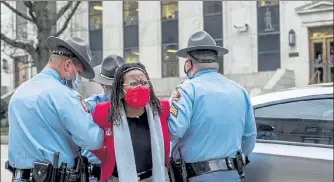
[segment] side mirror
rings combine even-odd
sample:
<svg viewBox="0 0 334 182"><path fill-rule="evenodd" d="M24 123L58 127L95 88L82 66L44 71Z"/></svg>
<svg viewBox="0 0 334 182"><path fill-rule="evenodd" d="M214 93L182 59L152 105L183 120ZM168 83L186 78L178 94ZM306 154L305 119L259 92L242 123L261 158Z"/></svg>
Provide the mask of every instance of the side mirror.
<svg viewBox="0 0 334 182"><path fill-rule="evenodd" d="M270 132L274 131L275 128L272 126L267 125L263 124L260 124L258 128L258 131L263 131Z"/></svg>

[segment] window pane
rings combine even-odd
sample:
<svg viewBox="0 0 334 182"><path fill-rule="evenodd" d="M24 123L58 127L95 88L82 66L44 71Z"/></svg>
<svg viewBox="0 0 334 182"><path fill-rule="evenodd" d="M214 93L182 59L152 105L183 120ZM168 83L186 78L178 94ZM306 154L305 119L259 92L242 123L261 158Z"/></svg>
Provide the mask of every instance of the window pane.
<svg viewBox="0 0 334 182"><path fill-rule="evenodd" d="M280 21L279 6L272 6L268 7L258 7L257 9L258 33L260 34L265 34L276 33L280 31Z"/></svg>
<svg viewBox="0 0 334 182"><path fill-rule="evenodd" d="M280 28L279 23L280 25L279 5L278 2L277 5L260 6L257 8L258 40L258 71L276 71L280 66ZM259 1L258 4L262 4Z"/></svg>
<svg viewBox="0 0 334 182"><path fill-rule="evenodd" d="M2 71L6 72L7 74L9 70L8 71L9 67L7 59L2 59Z"/></svg>
<svg viewBox="0 0 334 182"><path fill-rule="evenodd" d="M102 50L103 45L102 34L102 30L97 30L93 31L90 31L89 34L89 41L90 47L92 51L98 50L98 51Z"/></svg>
<svg viewBox="0 0 334 182"><path fill-rule="evenodd" d="M129 10L137 10L138 8L138 1L124 1L123 4L124 8L123 6L124 11Z"/></svg>
<svg viewBox="0 0 334 182"><path fill-rule="evenodd" d="M279 52L280 50L280 34L272 34L270 35L259 35L258 38L258 52Z"/></svg>
<svg viewBox="0 0 334 182"><path fill-rule="evenodd" d="M17 87L27 80L28 80L28 63L28 58L29 57L25 56L14 57L14 62L15 80L15 87Z"/></svg>
<svg viewBox="0 0 334 182"><path fill-rule="evenodd" d="M127 10L129 11L124 11L123 15L124 21L123 19L124 23L125 26L130 25L138 24L138 11L136 10Z"/></svg>
<svg viewBox="0 0 334 182"><path fill-rule="evenodd" d="M219 15L206 16L205 15L203 20L204 22L204 30L208 33L214 38L212 39L222 39L223 35L222 14L217 14Z"/></svg>
<svg viewBox="0 0 334 182"><path fill-rule="evenodd" d="M139 46L138 31L138 23L137 25L125 26L124 29L124 47L126 48L133 47L137 47Z"/></svg>
<svg viewBox="0 0 334 182"><path fill-rule="evenodd" d="M139 49L137 48L131 48L133 49L128 49L124 50L124 58L126 63L134 63L139 62Z"/></svg>
<svg viewBox="0 0 334 182"><path fill-rule="evenodd" d="M280 69L280 52L277 52L273 53L264 53L258 54L258 71L276 71L279 67Z"/></svg>
<svg viewBox="0 0 334 182"><path fill-rule="evenodd" d="M258 139L276 140L308 143L333 144L333 99L323 99L319 100L301 101L275 105L257 109L255 111L255 116L258 128ZM274 127L273 131L265 130L271 127Z"/></svg>
<svg viewBox="0 0 334 182"><path fill-rule="evenodd" d="M138 24L138 2L136 1L124 1L123 4L123 17L124 25L131 25Z"/></svg>
<svg viewBox="0 0 334 182"><path fill-rule="evenodd" d="M179 62L178 58L175 54L175 53L178 49L178 45L176 44L172 44L174 45L163 45L162 48L163 53L162 51L163 56L162 61L162 77L178 77L179 75Z"/></svg>
<svg viewBox="0 0 334 182"><path fill-rule="evenodd" d="M89 1L89 14L92 15L102 14L103 8L102 1Z"/></svg>
<svg viewBox="0 0 334 182"><path fill-rule="evenodd" d="M162 4L162 20L170 20L177 19L178 17L178 3L176 2L177 3Z"/></svg>
<svg viewBox="0 0 334 182"><path fill-rule="evenodd" d="M217 14L222 13L222 1L203 1L204 15Z"/></svg>
<svg viewBox="0 0 334 182"><path fill-rule="evenodd" d="M26 19L25 19L20 16L16 15L16 38L19 39L27 39L27 23L28 23ZM16 9L23 14L27 15L27 8L22 1L17 1L16 4Z"/></svg>
<svg viewBox="0 0 334 182"><path fill-rule="evenodd" d="M27 24L19 24L21 25L17 25L16 30L16 38L19 39L27 39Z"/></svg>
<svg viewBox="0 0 334 182"><path fill-rule="evenodd" d="M89 29L92 30L98 30L102 29L102 25L103 21L102 20L102 15L90 15L89 20Z"/></svg>
<svg viewBox="0 0 334 182"><path fill-rule="evenodd" d="M179 62L177 61L171 61L169 62L163 62L162 65L162 77L179 77Z"/></svg>
<svg viewBox="0 0 334 182"><path fill-rule="evenodd" d="M163 21L162 24L162 44L177 43L178 43L178 37L179 39L178 32L178 21Z"/></svg>
<svg viewBox="0 0 334 182"><path fill-rule="evenodd" d="M178 49L178 45L174 45L176 44L172 45L163 45L162 50L163 48L162 52L163 50L163 61L178 61L178 57L175 54L175 53Z"/></svg>

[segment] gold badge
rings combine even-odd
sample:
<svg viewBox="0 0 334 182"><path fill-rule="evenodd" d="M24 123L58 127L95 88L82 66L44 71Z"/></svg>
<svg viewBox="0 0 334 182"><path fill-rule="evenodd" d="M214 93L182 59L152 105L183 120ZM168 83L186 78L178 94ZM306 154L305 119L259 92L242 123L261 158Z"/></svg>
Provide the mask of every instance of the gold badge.
<svg viewBox="0 0 334 182"><path fill-rule="evenodd" d="M170 109L170 113L174 115L175 116L179 115L178 114L178 111L176 107L175 107L173 103Z"/></svg>
<svg viewBox="0 0 334 182"><path fill-rule="evenodd" d="M82 97L83 96L77 95L78 100L79 98L80 103L82 106L85 112L91 113L90 112L89 108L87 104Z"/></svg>
<svg viewBox="0 0 334 182"><path fill-rule="evenodd" d="M181 96L180 91L179 93L178 89L175 89L172 94L172 101L177 101L175 102L179 101L179 100Z"/></svg>

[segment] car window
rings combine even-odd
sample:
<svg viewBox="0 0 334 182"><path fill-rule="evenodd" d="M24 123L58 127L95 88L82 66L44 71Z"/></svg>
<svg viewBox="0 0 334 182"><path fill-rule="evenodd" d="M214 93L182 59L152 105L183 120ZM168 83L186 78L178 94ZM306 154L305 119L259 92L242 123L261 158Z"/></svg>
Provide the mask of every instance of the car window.
<svg viewBox="0 0 334 182"><path fill-rule="evenodd" d="M308 143L315 143L333 145L333 99L319 99L317 100L295 101L296 102L285 103L259 108L255 110L255 115L258 133L257 139L288 141Z"/></svg>

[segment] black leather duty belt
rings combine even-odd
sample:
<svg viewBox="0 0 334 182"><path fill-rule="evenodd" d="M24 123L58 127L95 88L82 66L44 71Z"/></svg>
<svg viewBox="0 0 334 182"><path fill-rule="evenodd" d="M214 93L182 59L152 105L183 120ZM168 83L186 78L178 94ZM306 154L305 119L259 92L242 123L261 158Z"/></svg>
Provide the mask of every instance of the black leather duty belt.
<svg viewBox="0 0 334 182"><path fill-rule="evenodd" d="M225 158L221 159L218 159L201 162L191 163L186 163L185 165L188 177L189 178L196 176L202 175L203 174L210 173L218 171L222 171L237 170L236 161L236 159L234 158Z"/></svg>
<svg viewBox="0 0 334 182"><path fill-rule="evenodd" d="M30 173L33 171L30 169L17 169L14 171L13 178L14 179L30 180L29 179L30 177Z"/></svg>

